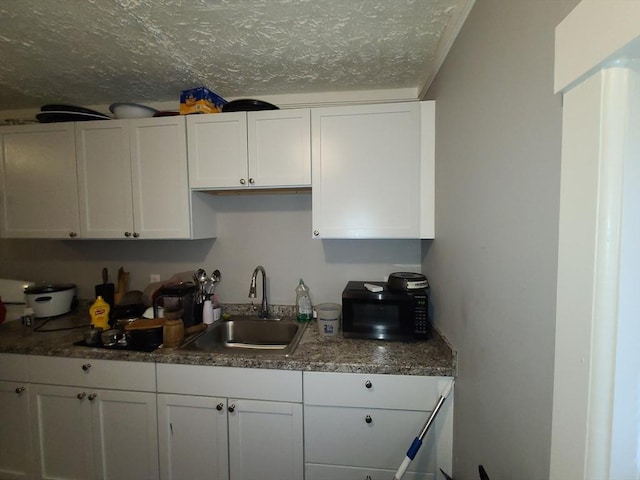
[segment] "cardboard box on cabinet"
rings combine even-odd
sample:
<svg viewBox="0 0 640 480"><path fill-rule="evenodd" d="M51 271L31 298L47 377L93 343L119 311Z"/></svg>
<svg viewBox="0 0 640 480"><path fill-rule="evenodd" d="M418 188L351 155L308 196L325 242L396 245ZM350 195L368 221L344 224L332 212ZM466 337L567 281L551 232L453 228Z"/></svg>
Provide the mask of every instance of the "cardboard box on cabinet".
<svg viewBox="0 0 640 480"><path fill-rule="evenodd" d="M214 92L205 87L198 87L182 91L180 97L180 113L181 115L196 113L218 113L222 111L222 107L228 102Z"/></svg>

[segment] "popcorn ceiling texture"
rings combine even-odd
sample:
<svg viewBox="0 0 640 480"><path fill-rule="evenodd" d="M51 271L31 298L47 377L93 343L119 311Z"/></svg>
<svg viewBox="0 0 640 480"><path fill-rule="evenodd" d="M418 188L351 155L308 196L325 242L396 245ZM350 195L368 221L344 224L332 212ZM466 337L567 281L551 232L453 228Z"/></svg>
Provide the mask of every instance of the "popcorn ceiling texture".
<svg viewBox="0 0 640 480"><path fill-rule="evenodd" d="M266 95L402 88L420 88L447 24L458 17L464 0L61 0L53 1L22 0L0 2L0 110L36 107L46 103L68 103L77 105L108 104L113 102L176 101L182 89L205 85L227 98Z"/></svg>

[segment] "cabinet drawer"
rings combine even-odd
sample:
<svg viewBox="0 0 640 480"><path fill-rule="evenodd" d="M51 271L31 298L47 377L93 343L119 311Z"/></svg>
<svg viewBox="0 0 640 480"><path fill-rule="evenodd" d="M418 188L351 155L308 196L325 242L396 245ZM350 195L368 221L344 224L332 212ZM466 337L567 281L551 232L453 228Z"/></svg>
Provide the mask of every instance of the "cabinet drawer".
<svg viewBox="0 0 640 480"><path fill-rule="evenodd" d="M14 354L8 354L4 353L0 355L0 380L25 382L28 380L27 357L26 355Z"/></svg>
<svg viewBox="0 0 640 480"><path fill-rule="evenodd" d="M305 372L303 377L304 393L304 404L309 405L330 405L356 407L367 407L414 410L430 410L436 402L440 394L452 377L401 376L397 375Z"/></svg>
<svg viewBox="0 0 640 480"><path fill-rule="evenodd" d="M155 374L155 365L151 363L105 360L56 357L44 356L30 356L28 360L29 377L31 382L47 384L79 386L108 389L116 389L142 391L155 391L156 387Z"/></svg>
<svg viewBox="0 0 640 480"><path fill-rule="evenodd" d="M158 392L193 395L216 396L294 402L302 403L302 372L295 371L206 366L163 364L157 364Z"/></svg>
<svg viewBox="0 0 640 480"><path fill-rule="evenodd" d="M365 468L329 465L305 464L305 480L388 480L393 479L397 470ZM431 473L406 472L402 478L405 480L433 480L437 477ZM398 465L399 466L402 459L400 459Z"/></svg>
<svg viewBox="0 0 640 480"><path fill-rule="evenodd" d="M362 408L349 408L310 406L305 406L304 412L305 438L305 460L309 463L327 464L385 469L397 469L412 441L417 436L428 417L429 412L419 411L408 411ZM418 454L409 467L408 471L433 472L436 467L436 437L440 428L435 424L425 438Z"/></svg>

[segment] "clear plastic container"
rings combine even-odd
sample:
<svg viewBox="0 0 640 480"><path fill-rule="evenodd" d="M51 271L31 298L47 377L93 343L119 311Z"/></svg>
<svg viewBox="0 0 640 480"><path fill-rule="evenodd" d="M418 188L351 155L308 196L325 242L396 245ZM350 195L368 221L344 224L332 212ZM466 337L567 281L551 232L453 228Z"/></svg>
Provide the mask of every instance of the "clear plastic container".
<svg viewBox="0 0 640 480"><path fill-rule="evenodd" d="M296 292L296 317L299 322L307 322L312 319L313 313L311 301L309 292L309 288L305 285L303 279L300 279L298 285L295 290Z"/></svg>

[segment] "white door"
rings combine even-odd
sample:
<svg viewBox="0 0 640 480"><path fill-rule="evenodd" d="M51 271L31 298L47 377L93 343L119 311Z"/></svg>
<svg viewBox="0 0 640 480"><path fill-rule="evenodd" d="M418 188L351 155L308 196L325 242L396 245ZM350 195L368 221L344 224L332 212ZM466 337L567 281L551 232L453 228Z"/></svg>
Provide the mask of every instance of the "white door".
<svg viewBox="0 0 640 480"><path fill-rule="evenodd" d="M114 120L110 121L76 122L76 146L78 169L80 221L81 234L82 238L125 238L125 232L133 232L133 205L131 181L131 167L128 124L126 120Z"/></svg>
<svg viewBox="0 0 640 480"><path fill-rule="evenodd" d="M249 173L248 183L250 187L282 187L311 186L311 152L310 109L288 109L251 112L247 113Z"/></svg>
<svg viewBox="0 0 640 480"><path fill-rule="evenodd" d="M223 398L179 395L158 394L158 419L161 480L229 480L229 473L227 425L227 401Z"/></svg>
<svg viewBox="0 0 640 480"><path fill-rule="evenodd" d="M420 102L408 103L320 108L312 110L312 203L313 233L315 238L420 238Z"/></svg>
<svg viewBox="0 0 640 480"><path fill-rule="evenodd" d="M92 408L93 439L95 464L98 479L109 480L153 480L159 478L156 406L156 397L154 393L107 390L91 391L89 397Z"/></svg>
<svg viewBox="0 0 640 480"><path fill-rule="evenodd" d="M293 403L241 400L233 400L229 399L229 447L230 477L234 480L251 480L259 478L263 480L298 480L304 478L303 449L302 404Z"/></svg>
<svg viewBox="0 0 640 480"><path fill-rule="evenodd" d="M69 122L51 124L4 127L0 129L2 144L0 163L1 218L0 235L5 238L72 238L78 235L79 229L78 199L74 131L74 124Z"/></svg>
<svg viewBox="0 0 640 480"><path fill-rule="evenodd" d="M242 188L248 185L247 156L247 117L245 112L231 112L220 114L198 115L191 115L187 117L189 169L189 179L190 187L198 189L217 188Z"/></svg>
<svg viewBox="0 0 640 480"><path fill-rule="evenodd" d="M87 391L80 388L48 385L30 384L30 404L32 424L32 433L35 457L36 478L56 480L90 480L94 478L90 404Z"/></svg>
<svg viewBox="0 0 640 480"><path fill-rule="evenodd" d="M185 121L182 116L176 117L153 118L130 120L130 144L131 152L134 218L134 231L132 235L136 238L151 239L190 238L190 211L186 145Z"/></svg>
<svg viewBox="0 0 640 480"><path fill-rule="evenodd" d="M32 457L30 437L30 421L28 391L29 386L25 383L7 382L0 381L0 478L8 480L31 478Z"/></svg>

